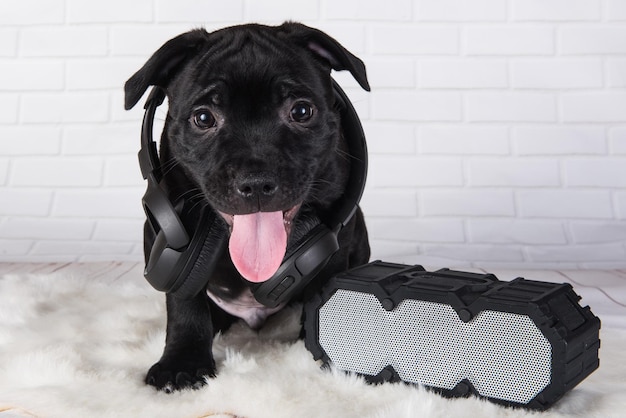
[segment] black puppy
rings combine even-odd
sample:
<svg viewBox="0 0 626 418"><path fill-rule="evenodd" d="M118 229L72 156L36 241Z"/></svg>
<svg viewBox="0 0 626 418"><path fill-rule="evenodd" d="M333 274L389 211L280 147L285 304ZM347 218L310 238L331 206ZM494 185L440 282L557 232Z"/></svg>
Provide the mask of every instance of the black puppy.
<svg viewBox="0 0 626 418"><path fill-rule="evenodd" d="M256 302L250 290L250 284L266 281L280 265L290 243L295 242L311 229L312 219L323 219L345 190L350 162L334 97L330 75L330 70L349 70L363 88L369 90L363 63L333 39L321 31L296 23L286 23L276 27L253 25L236 26L209 33L201 29L185 33L165 43L125 85L125 108L132 109L150 85L162 87L167 93L169 107L160 147L165 185L172 201L188 193L201 196L203 203L219 213L230 231L229 245L208 281L207 289L189 301L167 294L167 336L163 357L147 372L146 383L166 391L198 386L217 373L212 353L212 339L217 332L226 330L237 318L242 318L253 328L259 328L266 318L280 308L269 309ZM362 214L359 209L348 225L342 229L338 237L340 249L313 282L322 282L332 274L369 261L369 246ZM146 226L144 239L147 258L156 234Z"/></svg>

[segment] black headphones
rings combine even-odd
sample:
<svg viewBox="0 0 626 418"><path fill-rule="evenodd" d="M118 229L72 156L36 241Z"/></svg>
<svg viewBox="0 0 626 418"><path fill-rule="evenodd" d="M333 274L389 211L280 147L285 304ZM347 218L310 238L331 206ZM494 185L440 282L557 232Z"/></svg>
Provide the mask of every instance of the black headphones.
<svg viewBox="0 0 626 418"><path fill-rule="evenodd" d="M153 287L181 298L192 298L206 287L210 276L227 244L229 232L225 221L208 205L199 198L182 196L178 201L172 203L161 183L164 174L160 163L156 144L153 139L153 122L156 108L164 102L165 92L161 87L153 87L144 107L145 111L141 134L141 148L138 155L142 174L148 183L142 201L148 224L154 231L156 238L146 257L144 276ZM329 211L330 217L313 228L288 251L280 267L270 279L261 283L249 283L256 300L268 307L275 307L288 301L305 287L326 264L339 247L337 237L340 230L350 221L356 210L364 189L367 170L367 150L364 132L355 110L345 93L333 79L333 87L336 103L339 108L345 137L347 141L351 158L350 174L344 194Z"/></svg>

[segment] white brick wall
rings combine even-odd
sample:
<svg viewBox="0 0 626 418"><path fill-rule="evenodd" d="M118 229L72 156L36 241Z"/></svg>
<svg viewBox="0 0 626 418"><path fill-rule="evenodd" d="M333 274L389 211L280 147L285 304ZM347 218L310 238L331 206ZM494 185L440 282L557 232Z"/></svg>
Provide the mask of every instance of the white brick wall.
<svg viewBox="0 0 626 418"><path fill-rule="evenodd" d="M544 58L540 59L527 59L511 60L511 86L518 89L568 89L591 88L602 88L603 61L598 58L587 59L569 58L562 59L554 58Z"/></svg>
<svg viewBox="0 0 626 418"><path fill-rule="evenodd" d="M540 56L553 54L555 49L552 27L547 25L527 24L492 25L474 24L467 27L463 34L464 50L471 55L524 56Z"/></svg>
<svg viewBox="0 0 626 418"><path fill-rule="evenodd" d="M508 74L506 61L501 59L426 59L418 61L419 87L426 89L452 89L505 88L508 84Z"/></svg>
<svg viewBox="0 0 626 418"><path fill-rule="evenodd" d="M556 122L557 114L557 109L555 97L552 93L520 92L497 91L499 92L472 92L466 94L466 107L468 122Z"/></svg>
<svg viewBox="0 0 626 418"><path fill-rule="evenodd" d="M587 21L600 20L602 13L601 2L591 0L514 0L512 4L514 19L522 21L528 20L533 21Z"/></svg>
<svg viewBox="0 0 626 418"><path fill-rule="evenodd" d="M142 107L124 112L122 84L156 48L174 35L201 25L210 30L245 22L278 23L287 19L300 20L330 33L367 63L372 92L364 93L347 73L335 75L353 100L366 128L371 159L368 186L362 202L370 232L373 257L435 266L528 267L626 267L626 0L363 0L294 2L285 0L136 0L24 0L0 2L0 260L58 260L141 259L143 213L139 202L144 186L136 162Z"/></svg>

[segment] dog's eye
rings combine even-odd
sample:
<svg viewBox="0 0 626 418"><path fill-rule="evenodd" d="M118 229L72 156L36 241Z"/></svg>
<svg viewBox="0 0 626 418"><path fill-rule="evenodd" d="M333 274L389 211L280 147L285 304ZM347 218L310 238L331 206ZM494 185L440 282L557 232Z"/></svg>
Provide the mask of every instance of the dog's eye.
<svg viewBox="0 0 626 418"><path fill-rule="evenodd" d="M192 116L192 120L195 125L196 126L201 129L208 129L216 126L216 120L212 113L206 109L202 109L196 111Z"/></svg>
<svg viewBox="0 0 626 418"><path fill-rule="evenodd" d="M300 101L295 103L290 112L290 116L292 120L296 122L301 123L308 121L313 115L313 107L308 102Z"/></svg>

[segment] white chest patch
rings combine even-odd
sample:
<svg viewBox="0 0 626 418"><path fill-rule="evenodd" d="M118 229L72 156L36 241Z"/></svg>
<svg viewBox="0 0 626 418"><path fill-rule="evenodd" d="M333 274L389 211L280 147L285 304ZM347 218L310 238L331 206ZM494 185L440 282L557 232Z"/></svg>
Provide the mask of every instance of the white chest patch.
<svg viewBox="0 0 626 418"><path fill-rule="evenodd" d="M282 304L274 308L269 308L257 302L249 288L237 298L229 301L226 301L218 297L207 290L207 295L222 309L226 312L232 315L242 319L247 323L250 328L257 329L263 325L268 317L282 309L287 304Z"/></svg>

